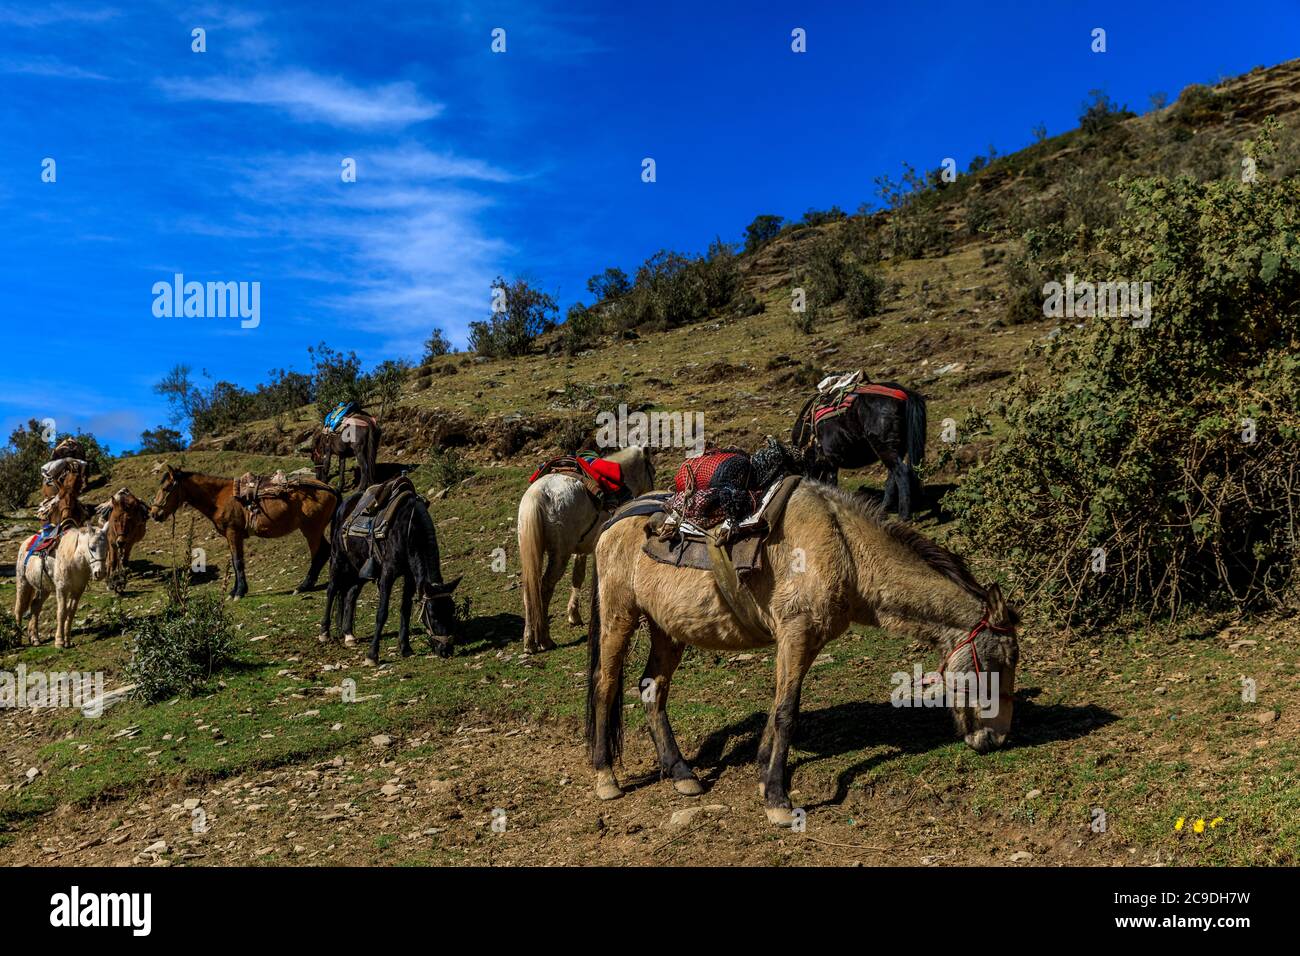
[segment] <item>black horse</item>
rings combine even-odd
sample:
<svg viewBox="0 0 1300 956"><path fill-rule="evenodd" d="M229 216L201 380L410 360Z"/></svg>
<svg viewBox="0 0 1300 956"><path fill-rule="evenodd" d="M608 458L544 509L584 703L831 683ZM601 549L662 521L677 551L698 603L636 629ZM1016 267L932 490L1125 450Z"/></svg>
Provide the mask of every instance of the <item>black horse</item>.
<svg viewBox="0 0 1300 956"><path fill-rule="evenodd" d="M403 657L412 654L409 637L411 611L417 591L421 600L421 619L435 642L438 655L445 658L452 654L456 613L452 595L461 578L443 583L436 533L426 502L413 495L397 509L387 537L372 543L368 538L346 534L347 519L363 495L360 491L341 502L335 514L331 534L330 574L320 638L321 642L331 639L332 610L336 598L341 599L341 628L347 644L354 644L353 629L358 595L367 578L361 576L369 561L379 590L373 641L365 661L370 664L378 664L380 639L388 615L391 590L399 577L403 582L398 646Z"/></svg>
<svg viewBox="0 0 1300 956"><path fill-rule="evenodd" d="M885 510L897 509L900 518L910 521L915 493L916 504L921 504L922 490L914 470L924 461L927 423L927 409L925 396L894 383L873 383L881 391L856 394L847 410L814 423L814 413L821 395L814 395L803 407L792 429L792 444L803 453L805 471L810 477L833 484L837 483L838 469L858 469L881 461L889 471L883 498Z"/></svg>

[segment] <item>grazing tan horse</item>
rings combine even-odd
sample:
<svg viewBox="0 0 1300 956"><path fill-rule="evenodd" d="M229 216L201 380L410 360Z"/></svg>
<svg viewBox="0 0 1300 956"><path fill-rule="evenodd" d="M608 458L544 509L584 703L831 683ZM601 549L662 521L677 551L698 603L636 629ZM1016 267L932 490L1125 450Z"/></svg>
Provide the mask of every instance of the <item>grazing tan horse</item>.
<svg viewBox="0 0 1300 956"><path fill-rule="evenodd" d="M56 598L56 629L54 645L61 648L71 647L71 627L82 595L91 578L101 580L106 574L107 527L84 529L69 525L63 529L57 542L52 545L53 552L26 557L26 550L32 539L23 539L14 562L17 590L14 613L15 620L20 624L25 614L30 610L32 615L28 633L32 645L39 644L39 616L45 601L52 591Z"/></svg>
<svg viewBox="0 0 1300 956"><path fill-rule="evenodd" d="M620 751L624 663L633 634L641 621L647 623L652 647L640 685L662 770L681 794L696 795L703 789L679 750L665 712L670 682L687 644L728 653L776 644L776 698L758 749L759 787L770 822L788 827L795 819L788 793L787 760L804 677L821 650L853 623L909 633L936 647L950 676L984 671L987 688L997 676L996 698L989 708L966 706L955 696L949 700L956 728L972 748L981 753L1003 744L1010 729L1017 658L1016 613L1004 603L998 586L980 587L959 558L900 522L890 522L861 500L834 487L805 479L791 496L781 525L769 536L763 562L747 583L766 634L744 628L716 587L713 572L659 564L642 552L647 516L618 519L601 537L597 546L589 640L587 738L601 800L622 796L613 768Z"/></svg>
<svg viewBox="0 0 1300 956"><path fill-rule="evenodd" d="M586 555L592 553L602 526L612 513L599 507L580 479L566 474L547 474L532 483L521 499L517 524L520 555L524 613L524 643L527 651L549 650L556 646L550 637L549 608L556 586L564 573L571 555L576 555L566 619L571 625L580 626L579 597L586 571ZM654 469L648 453L640 446L632 446L607 455L606 459L619 464L623 482L634 498L649 491L654 487Z"/></svg>
<svg viewBox="0 0 1300 956"><path fill-rule="evenodd" d="M309 545L311 560L307 574L294 593L311 590L329 556L328 529L339 496L332 489L321 483L301 483L287 487L280 496L260 500L262 519L256 529L250 527L246 510L235 496L235 483L233 479L185 471L164 463L160 487L150 510L151 518L160 522L173 515L183 503L189 505L209 519L229 545L235 573L235 583L230 596L237 599L247 595L244 544L247 537L278 538L300 530Z"/></svg>
<svg viewBox="0 0 1300 956"><path fill-rule="evenodd" d="M111 584L115 579L124 579L132 548L146 536L149 514L148 506L131 492L128 487L123 487L97 508L95 513L100 520L107 519L109 544L108 576Z"/></svg>

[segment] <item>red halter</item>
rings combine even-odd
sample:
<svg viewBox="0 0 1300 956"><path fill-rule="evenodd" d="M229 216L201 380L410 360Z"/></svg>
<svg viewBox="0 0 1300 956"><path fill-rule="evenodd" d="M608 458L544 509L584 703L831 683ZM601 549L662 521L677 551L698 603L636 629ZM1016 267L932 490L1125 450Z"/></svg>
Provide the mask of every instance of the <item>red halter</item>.
<svg viewBox="0 0 1300 956"><path fill-rule="evenodd" d="M954 655L963 648L969 646L974 665L974 672L978 678L980 671L980 664L977 649L975 642L979 635L986 629L1001 633L1005 633L1010 629L990 623L987 612L979 623L973 628L968 636L954 645L942 662L939 672L941 674L945 673L947 665Z"/></svg>

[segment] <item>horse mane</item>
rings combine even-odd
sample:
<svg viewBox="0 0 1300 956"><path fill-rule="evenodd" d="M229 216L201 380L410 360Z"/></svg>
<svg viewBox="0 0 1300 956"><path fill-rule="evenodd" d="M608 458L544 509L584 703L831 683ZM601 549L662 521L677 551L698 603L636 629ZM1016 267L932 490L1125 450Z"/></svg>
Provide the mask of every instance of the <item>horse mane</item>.
<svg viewBox="0 0 1300 956"><path fill-rule="evenodd" d="M854 512L872 523L892 539L912 552L931 568L962 588L985 604L989 605L989 593L974 577L963 558L918 531L909 523L886 515L882 504L870 502L859 496L850 494L837 486L821 485L822 489L829 491L838 502L851 508Z"/></svg>

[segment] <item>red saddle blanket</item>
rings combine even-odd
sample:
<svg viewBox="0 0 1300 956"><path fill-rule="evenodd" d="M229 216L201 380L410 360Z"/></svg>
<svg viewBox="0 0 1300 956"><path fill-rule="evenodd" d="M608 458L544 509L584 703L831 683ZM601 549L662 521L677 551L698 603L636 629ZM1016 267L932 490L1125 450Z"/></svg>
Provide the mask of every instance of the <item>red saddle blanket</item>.
<svg viewBox="0 0 1300 956"><path fill-rule="evenodd" d="M579 478L593 495L599 498L603 495L621 495L625 490L621 475L621 467L618 463L600 458L590 459L572 456L562 456L543 463L529 478L531 483L548 474L565 474Z"/></svg>
<svg viewBox="0 0 1300 956"><path fill-rule="evenodd" d="M856 385L842 392L833 393L817 403L812 415L814 426L826 419L836 417L851 407L860 395L868 394L885 396L900 401L907 401L907 393L901 389L870 383Z"/></svg>

